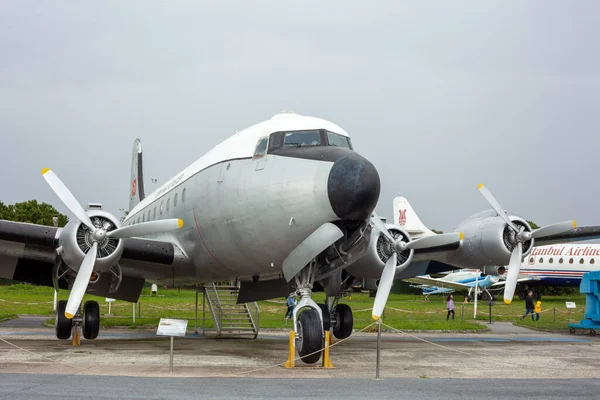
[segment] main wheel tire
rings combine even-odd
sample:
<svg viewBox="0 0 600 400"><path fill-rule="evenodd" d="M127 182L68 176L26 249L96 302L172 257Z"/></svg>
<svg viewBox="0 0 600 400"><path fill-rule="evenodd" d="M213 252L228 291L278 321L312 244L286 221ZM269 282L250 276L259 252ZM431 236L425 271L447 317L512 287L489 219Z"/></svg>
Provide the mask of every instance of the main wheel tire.
<svg viewBox="0 0 600 400"><path fill-rule="evenodd" d="M324 346L323 335L323 331L317 311L313 309L305 309L299 313L297 324L297 330L298 336L296 340L296 347L303 362L310 364L316 363L321 358L321 350Z"/></svg>
<svg viewBox="0 0 600 400"><path fill-rule="evenodd" d="M336 338L340 339L344 339L348 337L352 334L353 326L353 315L351 309L348 305L344 304L339 304L336 308L335 312L336 314L336 323L333 327L333 333Z"/></svg>
<svg viewBox="0 0 600 400"><path fill-rule="evenodd" d="M65 340L70 338L72 330L72 320L65 317L65 312L67 301L65 300L61 300L57 302L57 307L55 319L55 331L57 339Z"/></svg>
<svg viewBox="0 0 600 400"><path fill-rule="evenodd" d="M329 331L331 326L330 319L330 313L328 308L326 304L318 304L321 309L322 313L323 321L323 330L325 331Z"/></svg>
<svg viewBox="0 0 600 400"><path fill-rule="evenodd" d="M526 296L527 295L525 291L519 291L518 294L518 296L520 300L524 300Z"/></svg>
<svg viewBox="0 0 600 400"><path fill-rule="evenodd" d="M84 338L90 340L94 339L98 336L100 321L100 312L98 303L95 301L88 301L84 304L83 311L83 334Z"/></svg>
<svg viewBox="0 0 600 400"><path fill-rule="evenodd" d="M533 297L536 301L541 299L542 295L540 292L536 291L533 292Z"/></svg>

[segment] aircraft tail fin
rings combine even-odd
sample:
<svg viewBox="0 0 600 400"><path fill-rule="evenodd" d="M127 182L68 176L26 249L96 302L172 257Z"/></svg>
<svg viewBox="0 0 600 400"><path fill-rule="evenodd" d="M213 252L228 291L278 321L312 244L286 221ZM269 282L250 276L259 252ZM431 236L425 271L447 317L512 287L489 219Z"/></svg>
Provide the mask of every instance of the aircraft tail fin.
<svg viewBox="0 0 600 400"><path fill-rule="evenodd" d="M142 150L141 141L138 137L134 142L132 154L131 174L130 181L130 191L129 210L130 210L145 198L143 176Z"/></svg>
<svg viewBox="0 0 600 400"><path fill-rule="evenodd" d="M402 197L397 197L393 200L394 224L397 224L403 228L414 238L419 238L425 236L436 235L423 224L415 212L406 198Z"/></svg>

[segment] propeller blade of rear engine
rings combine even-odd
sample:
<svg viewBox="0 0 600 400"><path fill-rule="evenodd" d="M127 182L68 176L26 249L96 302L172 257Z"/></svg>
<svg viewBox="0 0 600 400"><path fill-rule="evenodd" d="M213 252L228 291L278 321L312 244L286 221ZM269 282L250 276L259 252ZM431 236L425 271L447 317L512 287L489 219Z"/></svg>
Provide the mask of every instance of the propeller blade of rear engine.
<svg viewBox="0 0 600 400"><path fill-rule="evenodd" d="M504 294L504 302L507 304L511 304L513 298L517 283L518 277L520 270L522 259L522 243L518 242L511 255L509 263L505 287Z"/></svg>
<svg viewBox="0 0 600 400"><path fill-rule="evenodd" d="M496 212L515 232L519 232L519 230L513 222L511 221L506 212L488 189L483 184L479 184L478 187L479 191L490 205Z"/></svg>
<svg viewBox="0 0 600 400"><path fill-rule="evenodd" d="M97 228L92 223L89 217L84 209L66 186L54 172L48 168L44 168L42 171L43 176L51 188L64 204L76 217L90 229L93 231Z"/></svg>
<svg viewBox="0 0 600 400"><path fill-rule="evenodd" d="M394 252L386 263L380 279L372 312L372 318L377 321L381 316L383 312L393 284L396 269L397 259L397 253Z"/></svg>
<svg viewBox="0 0 600 400"><path fill-rule="evenodd" d="M65 310L65 317L72 320L79 308L92 274L97 252L98 245L95 241L86 255L79 269L68 300Z"/></svg>
<svg viewBox="0 0 600 400"><path fill-rule="evenodd" d="M566 221L562 222L553 224L545 226L533 231L530 236L535 239L562 233L569 231L572 229L576 228L576 221Z"/></svg>
<svg viewBox="0 0 600 400"><path fill-rule="evenodd" d="M172 231L183 227L183 220L179 219L167 219L163 220L159 220L122 227L107 233L107 237L121 238L125 238L142 236Z"/></svg>
<svg viewBox="0 0 600 400"><path fill-rule="evenodd" d="M383 222L380 218L377 213L373 212L371 219L376 227L393 243L395 240L393 236L390 233Z"/></svg>

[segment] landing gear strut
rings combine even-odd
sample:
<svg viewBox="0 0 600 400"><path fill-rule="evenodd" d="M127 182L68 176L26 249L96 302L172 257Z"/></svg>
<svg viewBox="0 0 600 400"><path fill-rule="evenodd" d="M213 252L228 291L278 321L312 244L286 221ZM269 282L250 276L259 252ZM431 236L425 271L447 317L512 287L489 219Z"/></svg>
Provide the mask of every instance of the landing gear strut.
<svg viewBox="0 0 600 400"><path fill-rule="evenodd" d="M100 315L99 306L96 301L87 301L83 307L83 312L79 311L72 320L65 317L65 309L67 304L67 300L62 300L57 303L57 309L55 319L55 331L57 339L66 340L70 338L74 327L77 330L81 325L84 338L90 340L95 339L98 335L100 323Z"/></svg>

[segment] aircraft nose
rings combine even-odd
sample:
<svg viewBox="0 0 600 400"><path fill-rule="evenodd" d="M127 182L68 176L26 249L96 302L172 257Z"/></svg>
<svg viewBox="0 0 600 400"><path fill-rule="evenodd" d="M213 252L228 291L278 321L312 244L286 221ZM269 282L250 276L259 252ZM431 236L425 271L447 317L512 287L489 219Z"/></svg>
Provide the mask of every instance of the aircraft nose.
<svg viewBox="0 0 600 400"><path fill-rule="evenodd" d="M380 192L380 179L377 171L371 162L354 152L349 152L336 160L329 173L328 182L328 195L331 206L336 215L341 219L346 220L359 220L366 219L370 217L377 203Z"/></svg>

